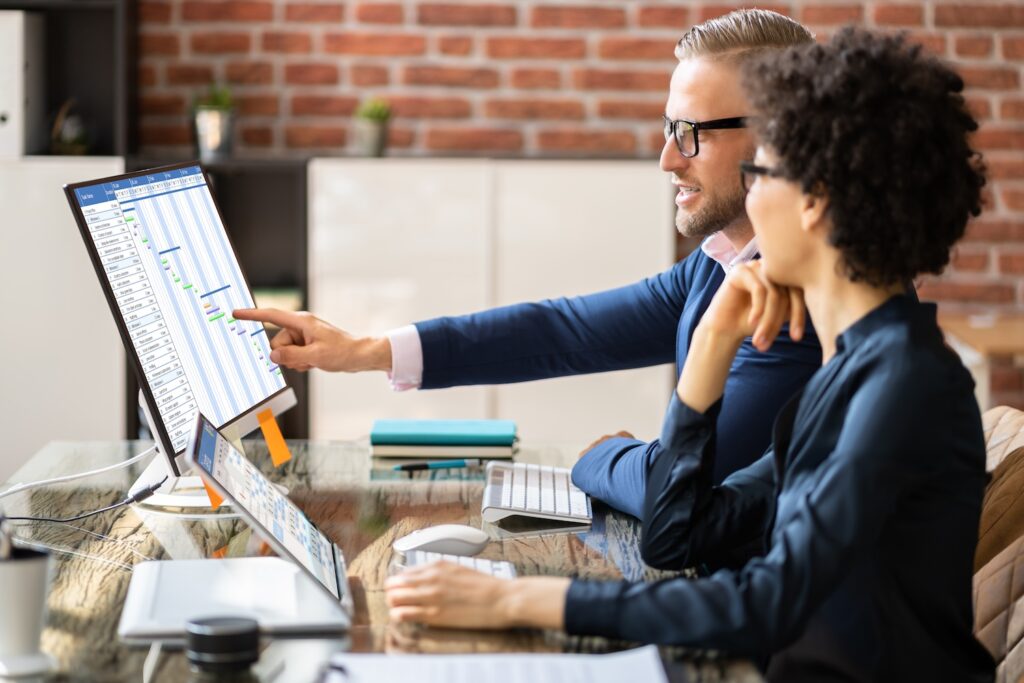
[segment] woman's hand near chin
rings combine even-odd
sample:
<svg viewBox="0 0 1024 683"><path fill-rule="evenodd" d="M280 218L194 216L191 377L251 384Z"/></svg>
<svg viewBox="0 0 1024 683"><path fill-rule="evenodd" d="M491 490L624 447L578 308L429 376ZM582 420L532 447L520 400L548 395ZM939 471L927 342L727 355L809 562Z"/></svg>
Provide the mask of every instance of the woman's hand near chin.
<svg viewBox="0 0 1024 683"><path fill-rule="evenodd" d="M557 577L535 577L511 580L496 578L446 561L409 569L388 579L385 584L387 602L392 620L398 622L412 622L452 628L503 629L521 626L544 628L562 628L565 599L570 579Z"/></svg>
<svg viewBox="0 0 1024 683"><path fill-rule="evenodd" d="M695 330L677 389L680 399L694 410L704 412L721 397L732 361L744 339L749 336L758 350L767 351L779 334L783 325L789 320L791 338L798 341L804 333L806 311L801 290L778 285L769 281L759 260L735 266L726 277Z"/></svg>
<svg viewBox="0 0 1024 683"><path fill-rule="evenodd" d="M790 336L797 341L802 337L805 323L805 308L802 290L779 285L769 280L765 273L760 259L733 267L725 279L702 318L697 329L705 329L724 339L729 339L737 348L744 338L751 337L755 347L762 352L768 350L786 322L790 322Z"/></svg>

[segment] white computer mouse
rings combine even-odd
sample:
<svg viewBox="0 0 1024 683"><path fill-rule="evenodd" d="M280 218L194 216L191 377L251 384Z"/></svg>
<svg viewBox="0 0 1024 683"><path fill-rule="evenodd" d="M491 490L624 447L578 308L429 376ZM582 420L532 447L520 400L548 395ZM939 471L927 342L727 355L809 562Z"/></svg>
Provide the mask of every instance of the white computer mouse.
<svg viewBox="0 0 1024 683"><path fill-rule="evenodd" d="M415 531L393 542L393 548L396 552L404 554L410 551L417 550L464 556L472 556L478 554L485 547L489 540L487 533L477 528L465 525L455 524L444 524Z"/></svg>

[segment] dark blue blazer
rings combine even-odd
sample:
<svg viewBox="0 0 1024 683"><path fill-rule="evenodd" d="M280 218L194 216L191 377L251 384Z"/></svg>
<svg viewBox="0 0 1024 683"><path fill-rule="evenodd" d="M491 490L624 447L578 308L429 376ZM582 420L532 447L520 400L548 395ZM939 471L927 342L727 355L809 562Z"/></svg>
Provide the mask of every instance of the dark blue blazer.
<svg viewBox="0 0 1024 683"><path fill-rule="evenodd" d="M513 305L457 317L446 317L415 323L422 342L424 366L422 389L475 384L498 384L642 367L676 361L677 377L685 360L693 331L724 278L723 268L699 249L667 271L625 287L584 296ZM804 385L821 364L821 348L812 328L801 343L791 341L785 331L766 354L757 351L747 338L733 362L717 427L719 445L713 478L715 482L760 458L770 443L772 421L783 403ZM589 494L640 518L647 472L659 448L657 440L649 443L631 439L616 438L603 442L579 462L573 472L573 481Z"/></svg>

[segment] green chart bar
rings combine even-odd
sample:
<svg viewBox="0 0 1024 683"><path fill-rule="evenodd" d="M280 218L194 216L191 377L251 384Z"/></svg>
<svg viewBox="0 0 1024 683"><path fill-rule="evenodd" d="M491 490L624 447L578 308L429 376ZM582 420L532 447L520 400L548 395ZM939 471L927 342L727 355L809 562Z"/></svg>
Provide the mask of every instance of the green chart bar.
<svg viewBox="0 0 1024 683"><path fill-rule="evenodd" d="M209 323L217 320L225 316L225 313L221 312L211 318L208 319Z"/></svg>
<svg viewBox="0 0 1024 683"><path fill-rule="evenodd" d="M188 284L183 286L183 289L187 290L188 289L192 288L193 286L192 284Z"/></svg>

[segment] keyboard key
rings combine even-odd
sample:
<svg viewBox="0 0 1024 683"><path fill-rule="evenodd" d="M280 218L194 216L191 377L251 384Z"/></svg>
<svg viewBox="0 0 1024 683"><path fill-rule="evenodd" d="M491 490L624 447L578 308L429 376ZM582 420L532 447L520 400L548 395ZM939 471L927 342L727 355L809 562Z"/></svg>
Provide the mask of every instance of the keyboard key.
<svg viewBox="0 0 1024 683"><path fill-rule="evenodd" d="M540 510L540 473L538 465L531 464L527 466L526 497L526 509L533 510Z"/></svg>
<svg viewBox="0 0 1024 683"><path fill-rule="evenodd" d="M570 515L575 516L584 517L588 516L588 508L586 496L581 490L573 486L569 493L569 503Z"/></svg>
<svg viewBox="0 0 1024 683"><path fill-rule="evenodd" d="M541 510L546 513L555 513L555 500L554 477L553 467L544 467L541 471L541 488L540 492L541 502Z"/></svg>
<svg viewBox="0 0 1024 683"><path fill-rule="evenodd" d="M569 515L568 492L568 474L563 470L559 470L554 473L554 498L556 515Z"/></svg>
<svg viewBox="0 0 1024 683"><path fill-rule="evenodd" d="M512 507L512 487L510 481L512 474L511 472L503 468L494 470L495 481L494 485L501 487L501 507Z"/></svg>
<svg viewBox="0 0 1024 683"><path fill-rule="evenodd" d="M513 468L512 473L512 502L510 507L518 509L526 509L526 478L525 467L517 463Z"/></svg>

